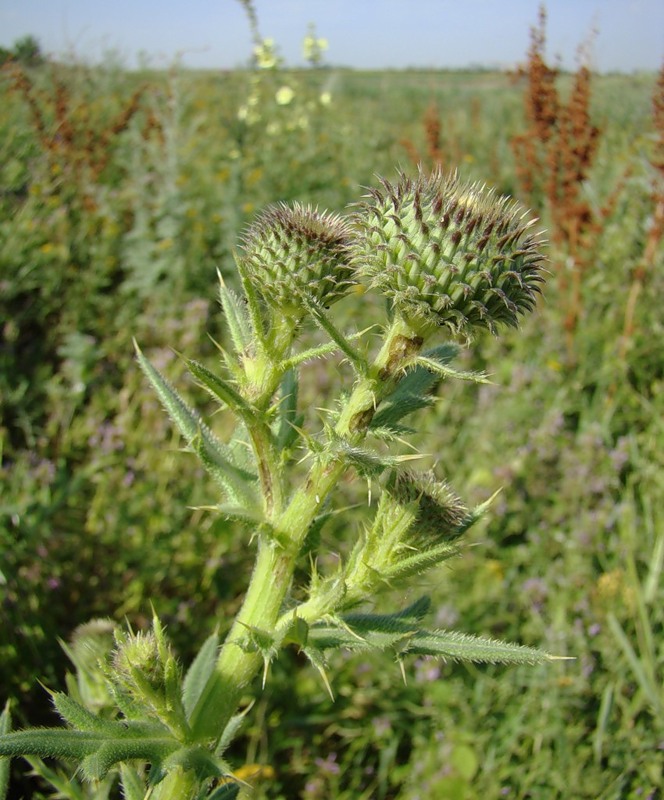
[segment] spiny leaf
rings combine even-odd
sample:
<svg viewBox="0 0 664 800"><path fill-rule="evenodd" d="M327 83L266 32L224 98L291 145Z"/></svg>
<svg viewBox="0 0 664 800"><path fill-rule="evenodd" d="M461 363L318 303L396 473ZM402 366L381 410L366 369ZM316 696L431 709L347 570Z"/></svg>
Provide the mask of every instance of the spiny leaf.
<svg viewBox="0 0 664 800"><path fill-rule="evenodd" d="M397 423L404 417L420 409L431 405L433 401L431 395L443 376L420 365L408 371L404 378L399 382L394 392L387 397L372 420L371 429L384 427L394 429ZM435 361L439 366L444 367L456 356L459 350L458 346L451 344L445 344L427 351L423 357Z"/></svg>
<svg viewBox="0 0 664 800"><path fill-rule="evenodd" d="M304 301L307 309L321 329L328 334L332 340L348 359L359 375L365 376L368 372L368 362L361 354L354 349L345 335L339 331L329 318L324 308L317 301L310 297L305 297Z"/></svg>
<svg viewBox="0 0 664 800"><path fill-rule="evenodd" d="M418 357L416 363L433 373L439 375L444 378L451 378L479 383L490 383L487 377L484 373L478 372L457 370L443 363L436 359L422 355Z"/></svg>
<svg viewBox="0 0 664 800"><path fill-rule="evenodd" d="M240 731L246 719L247 715L253 706L253 700L243 711L232 716L225 728L222 734L215 750L215 755L219 758L234 740Z"/></svg>
<svg viewBox="0 0 664 800"><path fill-rule="evenodd" d="M348 464L352 465L361 475L372 477L379 475L386 469L393 468L399 464L405 457L385 455L368 449L350 445L344 439L338 439L336 444L339 451Z"/></svg>
<svg viewBox="0 0 664 800"><path fill-rule="evenodd" d="M360 636L373 632L388 633L411 634L415 629L413 623L415 620L408 616L402 616L402 612L397 614L378 614L358 613L344 614L343 619L344 623Z"/></svg>
<svg viewBox="0 0 664 800"><path fill-rule="evenodd" d="M163 405L187 441L192 450L198 455L204 466L233 499L244 505L250 506L258 502L257 485L257 477L237 465L229 448L218 440L212 432L202 421L197 413L189 407L172 386L146 358L135 343L139 364L151 383Z"/></svg>
<svg viewBox="0 0 664 800"><path fill-rule="evenodd" d="M392 630L381 630L380 627L373 628L369 626L365 628L359 625L352 629L344 624L342 619L336 624L316 624L310 628L308 645L323 649L332 649L343 648L356 651L383 650L390 648L395 648L414 634L414 627L403 623L400 625L394 625Z"/></svg>
<svg viewBox="0 0 664 800"><path fill-rule="evenodd" d="M303 363L315 360L335 352L339 349L336 344L331 342L302 351L291 356L283 362L284 369L291 369Z"/></svg>
<svg viewBox="0 0 664 800"><path fill-rule="evenodd" d="M44 758L71 759L82 763L82 768L89 778L102 779L109 768L119 761L137 759L153 762L160 760L179 746L177 741L169 737L147 737L122 735L112 738L105 734L94 732L59 729L29 729L0 736L0 756L36 755Z"/></svg>
<svg viewBox="0 0 664 800"><path fill-rule="evenodd" d="M216 632L207 638L188 669L183 681L183 688L182 699L186 715L189 721L192 712L201 695L206 684L214 669L219 645L219 637Z"/></svg>
<svg viewBox="0 0 664 800"><path fill-rule="evenodd" d="M114 740L106 739L102 740L94 751L81 760L81 770L85 777L91 780L98 780L103 779L111 768L122 761L141 760L154 764L161 764L164 759L179 748L178 742L173 739L145 739L119 738Z"/></svg>
<svg viewBox="0 0 664 800"><path fill-rule="evenodd" d="M537 649L484 637L474 636L454 631L426 631L400 620L394 615L347 615L343 620L350 626L346 628L339 625L314 625L310 630L308 648L330 649L343 648L353 650L377 650L394 649L397 653L412 655L429 655L457 661L468 661L486 663L519 664L540 664L555 660L554 656Z"/></svg>
<svg viewBox="0 0 664 800"><path fill-rule="evenodd" d="M397 619L406 620L412 620L419 622L428 614L431 608L431 599L427 596L422 596L415 601L409 606L393 614L392 616Z"/></svg>
<svg viewBox="0 0 664 800"><path fill-rule="evenodd" d="M192 359L185 359L188 369L204 388L216 399L227 406L246 422L253 422L256 418L256 412L239 393L236 389L199 362Z"/></svg>
<svg viewBox="0 0 664 800"><path fill-rule="evenodd" d="M258 505L251 508L247 508L242 506L231 504L222 504L214 506L202 506L196 507L202 510L208 510L217 512L227 519L247 523L253 525L257 525L265 522L265 516L261 513L261 509Z"/></svg>
<svg viewBox="0 0 664 800"><path fill-rule="evenodd" d="M118 735L123 728L122 723L102 718L96 715L64 693L53 693L52 698L56 711L72 728L82 731L96 732L101 734Z"/></svg>
<svg viewBox="0 0 664 800"><path fill-rule="evenodd" d="M223 776L224 772L219 762L206 746L199 745L192 745L179 748L165 758L163 764L164 769L169 772L178 767L185 771L193 771L200 781Z"/></svg>
<svg viewBox="0 0 664 800"><path fill-rule="evenodd" d="M403 437L416 433L416 429L398 424L393 424L389 426L374 427L370 425L369 431L371 435L380 440L387 442L391 442L403 440Z"/></svg>
<svg viewBox="0 0 664 800"><path fill-rule="evenodd" d="M236 351L240 355L247 352L251 345L253 332L250 318L244 303L237 294L227 287L220 273L218 273L220 288L220 300L223 310L226 323Z"/></svg>
<svg viewBox="0 0 664 800"><path fill-rule="evenodd" d="M235 255L235 261L247 302L247 315L250 327L251 337L260 343L261 347L265 348L265 334L261 304L250 277L247 272L244 261L242 258Z"/></svg>
<svg viewBox="0 0 664 800"><path fill-rule="evenodd" d="M339 348L335 342L329 342L294 354L283 362L283 368L289 369L305 362L314 360L333 353L337 352ZM372 325L367 328L356 333L347 335L346 339L350 342L363 337L375 326Z"/></svg>
<svg viewBox="0 0 664 800"><path fill-rule="evenodd" d="M66 769L57 767L51 768L40 758L33 756L24 756L25 761L31 766L30 775L41 779L48 784L51 791L56 790L48 796L64 800L87 800L89 794L81 784L67 773ZM96 784L95 791L95 800L108 800L111 789L111 781Z"/></svg>
<svg viewBox="0 0 664 800"><path fill-rule="evenodd" d="M459 547L448 542L443 542L425 550L414 550L411 555L399 555L389 567L382 567L380 574L386 584L391 585L396 581L400 582L406 578L420 574L459 554Z"/></svg>
<svg viewBox="0 0 664 800"><path fill-rule="evenodd" d="M555 660L553 656L541 650L490 638L475 636L455 631L418 631L409 641L407 649L408 654L439 656L449 660L501 664L540 664Z"/></svg>
<svg viewBox="0 0 664 800"><path fill-rule="evenodd" d="M61 729L29 729L6 734L0 737L0 755L8 756L36 755L43 757L80 759L96 750L105 739L102 734Z"/></svg>
<svg viewBox="0 0 664 800"><path fill-rule="evenodd" d="M305 647L302 651L318 672L322 680L326 690L332 701L334 701L334 697L330 683L326 672L327 664L323 652L313 648Z"/></svg>

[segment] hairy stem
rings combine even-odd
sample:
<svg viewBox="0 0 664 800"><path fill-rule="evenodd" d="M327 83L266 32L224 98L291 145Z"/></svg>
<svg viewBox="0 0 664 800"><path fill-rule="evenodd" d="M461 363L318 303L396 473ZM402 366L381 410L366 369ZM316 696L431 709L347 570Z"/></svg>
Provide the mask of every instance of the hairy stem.
<svg viewBox="0 0 664 800"><path fill-rule="evenodd" d="M297 489L282 513L273 515L272 536L261 535L255 567L243 605L224 643L214 671L193 713L191 723L196 737L218 740L229 721L236 712L244 692L264 664L264 656L251 643L251 631L259 632L263 641L272 639L278 648L275 633L281 610L288 591L303 542L322 505L348 468L346 461L336 452L317 460L303 484ZM368 376L358 381L338 422L335 432L357 445L363 439L377 406L395 387L407 366L420 351L424 340L403 320L397 316L388 332L384 344L370 369Z"/></svg>

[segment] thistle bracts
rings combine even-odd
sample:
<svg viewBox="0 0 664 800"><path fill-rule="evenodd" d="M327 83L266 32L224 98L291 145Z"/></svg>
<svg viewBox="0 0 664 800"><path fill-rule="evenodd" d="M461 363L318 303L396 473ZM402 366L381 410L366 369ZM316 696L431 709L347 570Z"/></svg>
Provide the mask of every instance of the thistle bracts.
<svg viewBox="0 0 664 800"><path fill-rule="evenodd" d="M263 211L245 233L242 244L243 251L242 258L243 266L251 282L267 303L285 314L300 317L305 313L308 301L313 300L326 307L344 296L354 282L352 269L349 263L350 230L348 224L337 215L295 203L292 207L285 204L274 205Z"/></svg>
<svg viewBox="0 0 664 800"><path fill-rule="evenodd" d="M373 189L355 211L352 259L358 274L390 299L396 313L403 317L414 330L426 335L437 327L444 326L456 333L470 333L473 328L482 327L495 332L500 323L515 327L521 314L533 310L543 277L542 240L530 231L532 223L526 219L526 212L515 202L500 197L480 184L463 184L456 175L446 176L439 170L428 176L421 172L415 180L401 173L395 185L381 179L381 188Z"/></svg>
<svg viewBox="0 0 664 800"><path fill-rule="evenodd" d="M437 480L432 472L416 472L409 470L392 473L387 483L384 494L387 506L399 513L407 508L414 517L408 536L408 546L422 549L442 541L452 541L460 536L467 528L472 515L460 499L446 482Z"/></svg>
<svg viewBox="0 0 664 800"><path fill-rule="evenodd" d="M349 560L346 576L346 602L352 605L359 598L377 593L388 586L392 588L413 575L420 574L456 554L458 550L454 543L477 519L483 510L470 511L444 481L438 481L431 472L419 473L408 470L395 470L389 476L384 486L372 526L358 542Z"/></svg>

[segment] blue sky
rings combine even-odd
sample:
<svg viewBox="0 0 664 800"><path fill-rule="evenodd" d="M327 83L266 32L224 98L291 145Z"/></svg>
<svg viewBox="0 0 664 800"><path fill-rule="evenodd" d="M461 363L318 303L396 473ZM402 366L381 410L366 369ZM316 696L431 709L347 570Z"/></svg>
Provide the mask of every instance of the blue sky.
<svg viewBox="0 0 664 800"><path fill-rule="evenodd" d="M302 64L301 43L310 21L329 42L326 62L359 68L452 67L479 65L510 67L523 60L529 43L529 29L537 20L539 0L255 0L262 36L274 38L288 65ZM0 0L0 45L9 46L17 38L28 33L37 36L46 52L56 55L68 53L90 62L113 50L130 66L136 66L138 52L146 53L154 66L167 67L178 57L185 66L209 68L232 68L246 63L251 52L251 40L245 12L235 0ZM664 58L664 2L660 0L548 0L548 53L552 59L559 55L565 68L575 66L577 49L596 29L591 64L596 70L658 70Z"/></svg>

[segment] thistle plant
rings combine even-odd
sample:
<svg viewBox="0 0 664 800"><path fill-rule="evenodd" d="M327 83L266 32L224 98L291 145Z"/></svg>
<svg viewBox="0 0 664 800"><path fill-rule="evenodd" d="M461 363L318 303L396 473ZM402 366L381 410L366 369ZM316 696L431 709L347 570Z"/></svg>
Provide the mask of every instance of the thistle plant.
<svg viewBox="0 0 664 800"><path fill-rule="evenodd" d="M69 694L55 693L52 701L68 728L9 732L8 712L3 718L0 756L58 757L76 762L81 775L98 782L116 774L126 798L219 798L236 796L239 786L223 754L242 725L244 697L269 681L269 667L284 647L295 647L305 654L331 693L328 654L337 649L388 651L401 662L414 655L492 663L543 663L555 657L536 649L423 625L430 603L426 597L403 609L382 610L380 597L461 553L463 537L489 505L469 509L449 485L432 471L412 469L413 454L399 455L398 446L418 429L410 419L434 405L436 388L444 380L485 381L484 375L456 370L452 363L461 346L478 328L498 333L501 325L516 326L521 315L533 309L545 274L541 240L521 207L478 184L466 185L455 176L421 173L413 179L401 173L394 183L384 180L344 217L301 205L278 205L264 211L244 234L236 256L240 293L220 279L220 302L228 332L219 374L192 358L185 361L193 377L237 423L231 441L222 442L137 346L137 361L185 440L219 487L210 510L243 524L257 555L242 607L231 625L218 621L226 636L211 635L185 674L175 658L156 614L150 632L116 632L112 649L98 664L110 699L104 709L87 701L80 682L71 682ZM373 515L334 569L322 569L326 525L343 511L339 483L351 476L372 482L376 496ZM302 365L337 353L351 365L353 379L318 423L303 412L298 392ZM385 297L387 314L380 328L381 345L371 349L376 329L344 332L328 311L338 301L359 303L356 283ZM303 345L303 332L311 321L323 332L322 344Z"/></svg>

